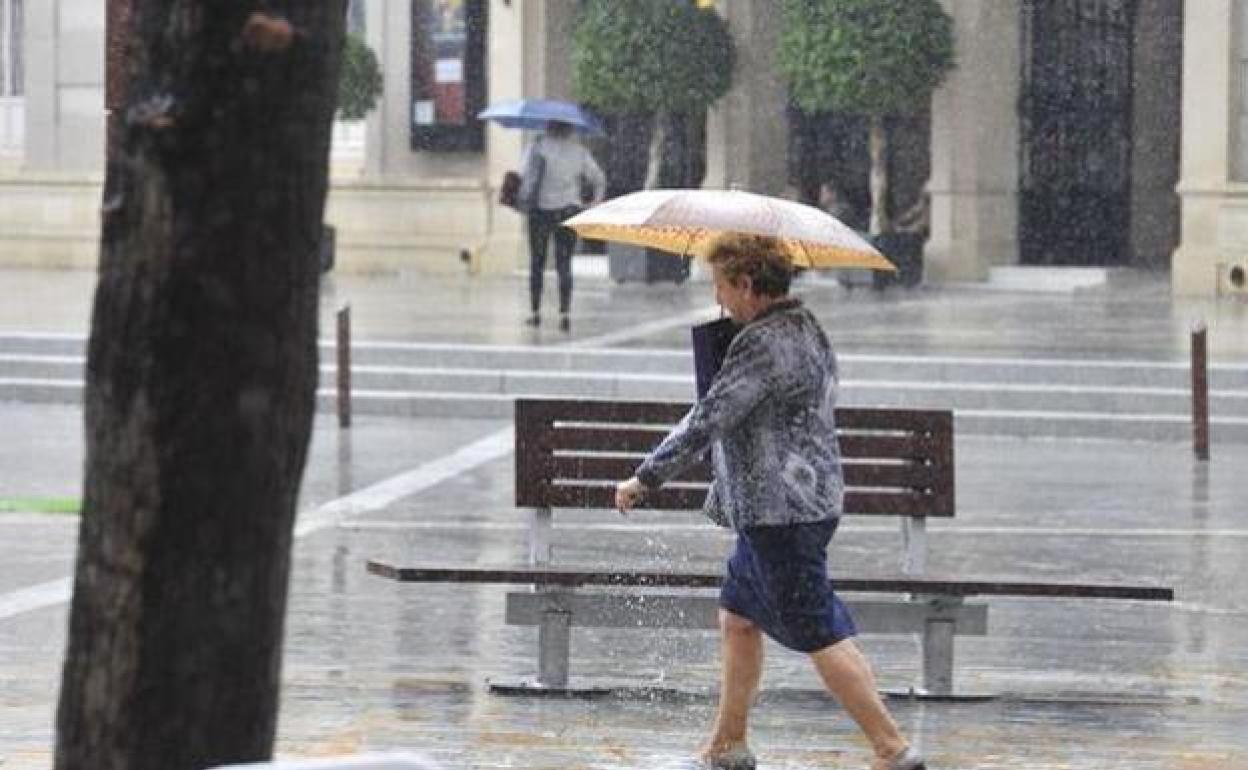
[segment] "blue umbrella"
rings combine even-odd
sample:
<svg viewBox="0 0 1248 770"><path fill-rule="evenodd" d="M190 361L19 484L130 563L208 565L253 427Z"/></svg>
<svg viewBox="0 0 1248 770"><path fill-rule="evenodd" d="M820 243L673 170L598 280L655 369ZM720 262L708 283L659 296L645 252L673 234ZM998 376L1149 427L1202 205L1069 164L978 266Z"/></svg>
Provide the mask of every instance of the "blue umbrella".
<svg viewBox="0 0 1248 770"><path fill-rule="evenodd" d="M484 120L493 120L505 127L534 130L544 129L548 121L560 121L571 125L578 130L586 133L599 134L604 132L601 122L595 116L573 103L554 100L519 99L498 102L481 111L477 117Z"/></svg>

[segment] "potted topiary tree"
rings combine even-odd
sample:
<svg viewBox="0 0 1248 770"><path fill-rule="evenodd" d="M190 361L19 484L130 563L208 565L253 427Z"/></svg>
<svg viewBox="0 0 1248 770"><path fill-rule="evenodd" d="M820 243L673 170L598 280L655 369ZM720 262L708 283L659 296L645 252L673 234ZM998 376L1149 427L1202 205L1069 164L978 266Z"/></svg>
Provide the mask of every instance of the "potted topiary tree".
<svg viewBox="0 0 1248 770"><path fill-rule="evenodd" d="M581 5L573 32L571 58L573 91L576 98L602 115L608 136L605 167L608 182L607 197L613 197L642 188L646 175L648 152L654 126L655 108L647 90L662 77L662 66L649 37L654 15L651 2L618 3L607 0L589 0Z"/></svg>
<svg viewBox="0 0 1248 770"><path fill-rule="evenodd" d="M650 92L658 113L660 143L659 163L654 186L662 188L700 188L706 172L706 121L709 107L725 95L731 87L735 61L734 43L725 21L713 8L701 8L687 1L659 3L655 39L663 41L658 53L663 63L664 78Z"/></svg>
<svg viewBox="0 0 1248 770"><path fill-rule="evenodd" d="M792 97L799 108L812 113L830 110L864 115L868 122L871 206L869 230L878 247L898 265L901 281L913 285L921 274L922 234L899 231L887 207L889 181L887 165L889 151L885 117L912 114L929 108L931 94L953 65L952 20L935 0L784 0L779 53L779 67L787 79Z"/></svg>
<svg viewBox="0 0 1248 770"><path fill-rule="evenodd" d="M589 0L581 7L573 37L572 78L575 97L605 116L608 135L608 197L639 190L646 184L652 142L660 152L654 183L661 187L699 187L705 174L705 127L707 108L730 90L736 53L726 23L713 8L701 8L690 0ZM648 253L643 259L631 254L616 260L620 247L611 245L611 272L616 280L670 278L683 281L688 268L662 252ZM657 142L654 133L656 119L660 129Z"/></svg>
<svg viewBox="0 0 1248 770"><path fill-rule="evenodd" d="M341 121L361 121L374 108L383 91L384 81L376 55L363 39L356 34L348 33L344 37L343 55L337 87L337 107L336 118ZM319 254L319 260L322 273L332 269L336 260L336 227L323 223Z"/></svg>
<svg viewBox="0 0 1248 770"><path fill-rule="evenodd" d="M361 120L372 110L383 91L383 78L376 55L363 39L354 34L347 34L345 38L342 63L338 87L338 118L342 120Z"/></svg>

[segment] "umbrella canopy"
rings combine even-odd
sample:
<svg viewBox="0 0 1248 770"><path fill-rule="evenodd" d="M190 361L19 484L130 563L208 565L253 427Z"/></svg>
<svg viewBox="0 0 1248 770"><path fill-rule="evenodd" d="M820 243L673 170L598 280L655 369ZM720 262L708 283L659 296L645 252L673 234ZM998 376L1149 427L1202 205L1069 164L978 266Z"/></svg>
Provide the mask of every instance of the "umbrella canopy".
<svg viewBox="0 0 1248 770"><path fill-rule="evenodd" d="M522 129L537 130L544 129L548 121L560 121L571 125L576 129L585 133L598 134L603 133L602 123L595 116L573 103L554 100L521 99L496 102L480 112L477 117L484 120L492 120L505 127Z"/></svg>
<svg viewBox="0 0 1248 770"><path fill-rule="evenodd" d="M690 254L705 258L719 236L734 233L770 236L777 239L796 268L865 268L892 271L896 268L870 244L853 230L822 210L796 202L735 190L661 189L627 194L581 212L563 223L585 238L634 244L680 254Z"/></svg>

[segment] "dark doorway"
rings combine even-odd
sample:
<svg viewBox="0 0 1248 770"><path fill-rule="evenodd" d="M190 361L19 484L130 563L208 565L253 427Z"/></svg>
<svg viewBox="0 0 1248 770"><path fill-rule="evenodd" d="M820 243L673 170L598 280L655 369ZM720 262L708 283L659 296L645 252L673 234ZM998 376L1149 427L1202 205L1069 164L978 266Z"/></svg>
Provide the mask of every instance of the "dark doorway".
<svg viewBox="0 0 1248 770"><path fill-rule="evenodd" d="M1129 260L1131 185L1132 110L1132 47L1136 0L1023 0L1020 115L1019 246L1023 264L1094 266L1121 265Z"/></svg>

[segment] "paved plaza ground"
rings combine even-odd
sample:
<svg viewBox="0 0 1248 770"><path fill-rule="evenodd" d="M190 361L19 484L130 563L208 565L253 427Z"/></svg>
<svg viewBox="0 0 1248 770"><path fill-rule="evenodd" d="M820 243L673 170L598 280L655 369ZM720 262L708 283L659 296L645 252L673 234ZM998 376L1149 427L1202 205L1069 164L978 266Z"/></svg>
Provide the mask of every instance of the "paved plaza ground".
<svg viewBox="0 0 1248 770"><path fill-rule="evenodd" d="M1179 598L1174 604L1040 599L992 599L987 636L958 639L956 690L999 697L975 703L891 701L901 725L938 769L1050 769L1248 770L1248 503L1248 445L1216 443L1210 463L1194 462L1189 445L1176 443L961 436L957 444L958 516L931 524L929 570L936 575L1172 584ZM502 587L397 585L366 574L363 562L515 563L525 557L525 512L514 509L509 424L503 420L362 416L348 432L323 413L318 419L303 490L288 620L278 752L286 756L323 756L361 751L410 750L426 754L448 768L661 768L674 765L696 747L712 715L718 644L713 632L574 631L574 674L674 688L687 696L676 700L553 700L494 696L485 683L532 673L535 630L504 625ZM1214 361L1248 362L1248 307L1239 302L1175 301L1153 276L1126 275L1103 289L1055 294L1000 292L962 286L878 294L811 281L801 290L846 351L1183 360L1191 325L1207 322ZM596 276L579 280L573 335L522 328L525 289L519 277L331 276L323 292L326 328L335 308L349 301L359 338L546 346L678 348L690 323L713 312L707 284L619 286ZM77 519L63 514L0 513L0 770L49 769ZM756 711L754 742L763 768L865 768L867 749L840 708L819 695L805 659L769 645L764 699ZM555 554L561 564L717 567L730 544L726 535L685 515L646 513L629 520L586 512L562 517ZM0 498L77 496L82 469L81 410L76 406L0 403ZM0 332L84 334L94 278L91 273L0 272L9 301L0 306ZM900 538L893 524L847 520L832 547L833 570L847 575L889 571ZM862 638L884 688L906 689L918 674L918 641L897 635Z"/></svg>

